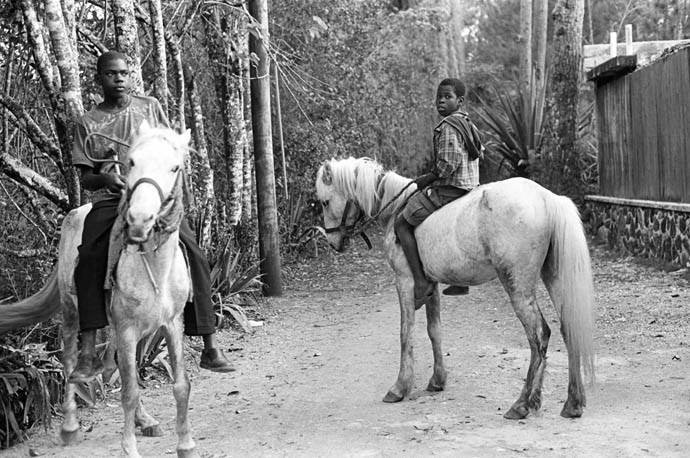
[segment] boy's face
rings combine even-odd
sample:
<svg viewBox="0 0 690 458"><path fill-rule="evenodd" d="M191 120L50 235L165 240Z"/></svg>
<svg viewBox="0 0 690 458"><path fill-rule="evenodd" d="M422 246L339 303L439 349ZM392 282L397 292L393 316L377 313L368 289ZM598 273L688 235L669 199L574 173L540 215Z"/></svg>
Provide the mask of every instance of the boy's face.
<svg viewBox="0 0 690 458"><path fill-rule="evenodd" d="M105 62L102 67L96 78L102 88L105 98L118 98L122 97L128 93L130 88L130 74L128 64L122 59L117 58Z"/></svg>
<svg viewBox="0 0 690 458"><path fill-rule="evenodd" d="M454 86L448 85L442 85L438 87L436 98L436 106L438 113L442 116L446 116L458 110L464 99L464 97L457 97Z"/></svg>

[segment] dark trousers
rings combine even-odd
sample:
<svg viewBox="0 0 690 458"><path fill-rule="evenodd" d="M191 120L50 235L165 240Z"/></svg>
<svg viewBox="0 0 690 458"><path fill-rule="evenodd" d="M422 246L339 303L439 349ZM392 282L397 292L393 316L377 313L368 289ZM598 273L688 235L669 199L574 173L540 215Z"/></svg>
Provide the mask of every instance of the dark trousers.
<svg viewBox="0 0 690 458"><path fill-rule="evenodd" d="M107 273L107 260L111 229L118 215L118 199L107 199L94 204L92 209L85 218L82 239L82 244L78 247L79 259L74 274L77 291L80 327L81 331L104 328L108 323L106 309L106 297L104 287L105 277ZM206 335L215 332L215 318L211 298L211 289L210 270L208 262L187 222L183 219L179 232L180 238L186 249L193 288L193 301L186 304L184 311L184 325L186 335Z"/></svg>

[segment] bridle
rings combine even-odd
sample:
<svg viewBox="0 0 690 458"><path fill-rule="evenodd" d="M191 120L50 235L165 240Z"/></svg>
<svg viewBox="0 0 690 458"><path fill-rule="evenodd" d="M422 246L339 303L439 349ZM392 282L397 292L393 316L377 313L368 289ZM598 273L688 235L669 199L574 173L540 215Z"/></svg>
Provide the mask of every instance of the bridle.
<svg viewBox="0 0 690 458"><path fill-rule="evenodd" d="M361 235L362 238L367 245L368 249L372 249L372 245L370 239L362 229L356 231L357 224L364 219L364 213L358 205L350 198L346 203L342 216L340 225L338 226L328 228L324 228L325 232L328 233L339 232L344 239L351 237L356 232ZM354 205L357 210L357 216L353 224L350 225L346 224L350 208Z"/></svg>
<svg viewBox="0 0 690 458"><path fill-rule="evenodd" d="M365 219L364 213L358 205L350 198L346 203L345 208L342 216L340 225L335 227L328 228L324 228L325 233L330 233L338 231L342 237L346 238L359 233L367 245L368 249L372 248L371 241L364 231L365 228L371 224L395 201L406 191L408 187L415 183L411 181L406 185L385 205L376 212L372 217ZM347 219L349 210L352 205L356 205L358 212L358 216L353 224L347 226ZM411 195L406 198L407 201L414 193L421 191L417 188Z"/></svg>
<svg viewBox="0 0 690 458"><path fill-rule="evenodd" d="M146 183L153 186L159 194L161 204L153 226L153 234L154 238L153 249L146 250L143 243L131 243L127 238L124 242L128 245L138 245L138 250L149 278L156 294L160 293L155 277L151 268L149 256L151 252L156 252L161 245L166 242L171 234L178 229L184 215L184 211L180 211L174 212L176 200L183 197L178 195L177 189L179 185L178 182L182 175L180 167L176 173L175 182L171 191L166 198L160 186L154 179L147 177L143 177L137 180L132 187L127 189L123 203L126 209L120 208L122 214L126 213L132 195L139 185ZM126 217L124 220L126 225Z"/></svg>
<svg viewBox="0 0 690 458"><path fill-rule="evenodd" d="M176 172L175 182L171 191L167 197L160 186L154 179L147 177L141 177L131 187L126 190L126 194L125 201L128 207L133 192L141 185L146 183L152 185L158 193L161 203L153 228L154 232L159 236L159 240L156 244L156 248L160 245L160 234L168 234L178 229L181 218L175 215L171 215L174 204L177 197L175 191L178 186L178 182L182 176L181 172L182 168L179 168ZM172 218L167 217L172 216Z"/></svg>

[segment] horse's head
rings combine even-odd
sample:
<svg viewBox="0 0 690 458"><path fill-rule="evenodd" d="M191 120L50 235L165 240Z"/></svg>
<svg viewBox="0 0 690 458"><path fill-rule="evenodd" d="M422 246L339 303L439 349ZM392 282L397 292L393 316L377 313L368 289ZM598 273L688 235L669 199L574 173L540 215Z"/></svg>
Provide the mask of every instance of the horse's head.
<svg viewBox="0 0 690 458"><path fill-rule="evenodd" d="M361 215L361 208L347 194L345 187L338 184L343 180L334 178L334 172L332 166L333 161L327 161L320 168L317 174L316 186L317 196L322 205L324 225L328 242L333 248L339 252L345 251L349 245L352 229Z"/></svg>
<svg viewBox="0 0 690 458"><path fill-rule="evenodd" d="M146 241L156 225L161 223L161 219L170 215L176 207L181 214L181 196L182 176L190 138L189 130L180 135L170 129L151 128L148 123L144 122L128 153L128 164L130 168L127 178L127 209L124 215L128 228L127 235L129 242L142 243Z"/></svg>

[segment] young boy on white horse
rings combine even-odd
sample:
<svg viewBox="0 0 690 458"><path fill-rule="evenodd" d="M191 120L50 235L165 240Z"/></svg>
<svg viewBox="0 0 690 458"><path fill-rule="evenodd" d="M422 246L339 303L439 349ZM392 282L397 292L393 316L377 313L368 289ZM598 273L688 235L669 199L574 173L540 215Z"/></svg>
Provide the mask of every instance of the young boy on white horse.
<svg viewBox="0 0 690 458"><path fill-rule="evenodd" d="M101 85L104 101L83 115L77 123L73 151L73 163L80 169L82 187L89 191L93 206L84 222L82 243L79 249L79 260L75 273L81 334L81 350L77 365L68 380L73 383L91 380L105 368L95 351L96 331L108 324L104 286L111 228L117 217L121 192L125 185L125 179L113 165L100 164L91 159L108 159L118 152L120 161L126 157L127 148L144 120L154 127L169 127L169 122L159 102L154 98L130 94L130 73L126 58L122 53L106 52L98 58L96 80ZM217 372L229 372L235 370L217 345L215 334L215 317L211 300L210 272L208 263L189 226L183 219L180 229L180 238L187 250L194 295L194 301L186 305L184 313L185 331L188 335L202 335L204 343L200 367Z"/></svg>
<svg viewBox="0 0 690 458"><path fill-rule="evenodd" d="M434 129L433 144L432 171L413 180L420 191L410 198L395 222L395 231L411 270L414 280L414 301L417 309L431 301L435 286L425 276L414 233L415 229L430 215L440 207L466 194L479 185L479 170L478 161L483 149L478 132L466 113L460 110L465 94L465 86L459 79L450 78L442 80L438 87L436 97L436 107L439 114L443 117ZM447 295L467 294L468 287L451 285L442 292Z"/></svg>

